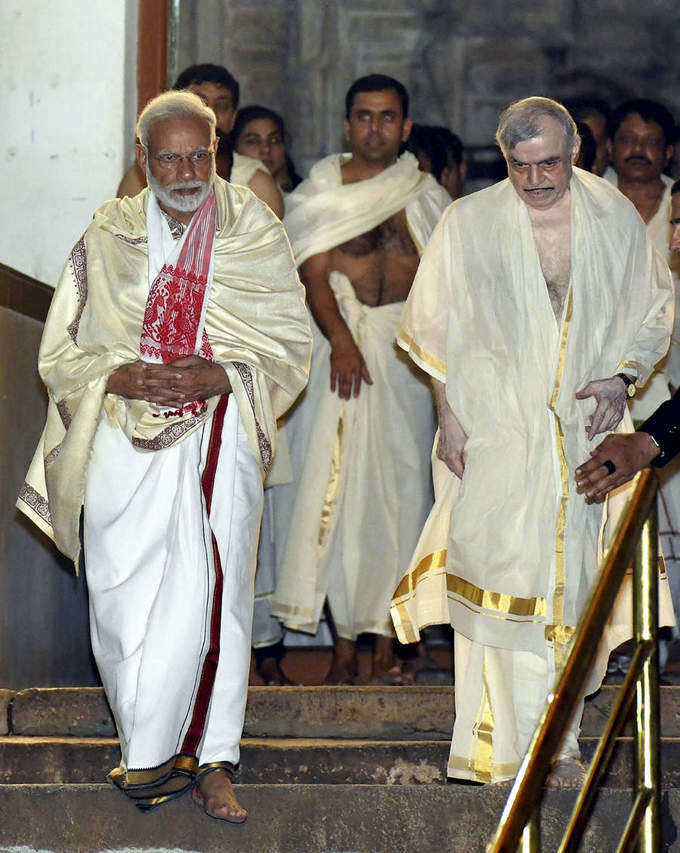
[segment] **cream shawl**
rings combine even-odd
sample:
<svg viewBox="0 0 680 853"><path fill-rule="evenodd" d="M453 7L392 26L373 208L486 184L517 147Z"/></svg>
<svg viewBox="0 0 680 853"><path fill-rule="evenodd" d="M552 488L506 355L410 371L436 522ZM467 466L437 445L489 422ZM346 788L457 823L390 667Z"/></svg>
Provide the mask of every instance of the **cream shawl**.
<svg viewBox="0 0 680 853"><path fill-rule="evenodd" d="M135 197L107 202L96 211L93 221L72 252L55 291L40 347L39 372L50 394L46 425L17 504L56 543L60 550L76 562L80 551L78 529L89 454L102 406L138 449L152 451L169 447L203 424L215 409L217 398L210 398L207 411L199 416L189 413L169 419L153 417L157 407L142 401L128 401L104 392L109 376L117 367L140 357L140 334L149 291L146 211L148 188ZM288 408L307 382L311 339L303 288L298 279L286 236L278 219L247 189L232 187L217 177L215 187L218 208L214 252L214 275L205 317L205 328L215 361L225 368L254 452L264 477L271 464L276 443L276 418Z"/></svg>
<svg viewBox="0 0 680 853"><path fill-rule="evenodd" d="M331 249L374 228L404 208L412 238L421 253L444 208L451 202L448 194L429 174L419 171L416 158L407 151L391 166L372 178L343 186L340 169L342 164L351 158L351 154L333 154L313 165L308 179L302 182L286 199L286 213L284 222L298 266L311 256Z"/></svg>
<svg viewBox="0 0 680 853"><path fill-rule="evenodd" d="M643 382L666 351L672 322L672 287L667 267L649 245L643 224L631 203L603 180L575 168L571 184L572 216L571 287L560 324L555 320L539 262L527 209L508 180L454 203L443 218L427 248L404 311L398 341L429 374L446 384L447 399L468 434L466 470L461 482L452 473L438 488L438 499L410 569L394 596L393 618L402 636L410 640L432 614L437 594L447 600L453 626L473 640L512 649L540 650L566 626L575 626L595 575L602 510L575 493L574 469L603 437L588 441L584 430L595 400L577 401L573 394L591 380L608 377L632 364ZM442 494L452 509L447 519L441 519ZM439 548L426 547L430 544L439 537Z"/></svg>

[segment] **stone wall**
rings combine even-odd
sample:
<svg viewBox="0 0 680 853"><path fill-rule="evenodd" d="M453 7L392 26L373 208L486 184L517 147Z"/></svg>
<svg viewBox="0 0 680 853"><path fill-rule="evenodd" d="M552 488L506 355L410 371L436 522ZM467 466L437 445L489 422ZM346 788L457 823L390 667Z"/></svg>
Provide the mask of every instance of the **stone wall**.
<svg viewBox="0 0 680 853"><path fill-rule="evenodd" d="M499 111L511 100L531 94L544 94L559 98L597 93L615 103L631 95L659 98L680 117L680 4L675 0L518 0L504 0L386 0L204 0L199 4L181 4L180 67L203 60L226 64L242 83L242 104L259 102L283 112L293 139L293 154L304 171L315 159L342 146L341 122L344 93L354 78L375 70L394 75L407 85L412 95L412 115L417 121L450 125L470 147L491 145Z"/></svg>

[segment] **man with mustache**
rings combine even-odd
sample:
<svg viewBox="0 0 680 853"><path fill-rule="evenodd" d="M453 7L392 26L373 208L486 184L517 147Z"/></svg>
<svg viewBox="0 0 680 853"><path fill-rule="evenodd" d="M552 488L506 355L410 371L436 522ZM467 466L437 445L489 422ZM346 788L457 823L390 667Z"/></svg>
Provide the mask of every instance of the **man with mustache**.
<svg viewBox="0 0 680 853"><path fill-rule="evenodd" d="M245 188L231 186L215 175L215 114L195 94L169 91L148 103L138 121L137 161L149 185L134 197L104 203L72 252L54 295L40 348L39 371L49 393L47 423L17 504L77 566L83 554L89 593L92 648L120 738L121 762L108 778L144 810L192 790L194 799L212 817L238 823L247 818L232 789L247 695L256 546L262 505L262 482L271 465L276 443L276 420L306 385L311 343L304 297L283 227L268 207Z"/></svg>
<svg viewBox="0 0 680 853"><path fill-rule="evenodd" d="M391 594L406 565L431 504L430 457L434 427L432 400L427 382L394 347L396 326L428 237L451 198L432 176L419 171L416 157L399 151L409 135L408 94L401 82L380 73L355 80L346 95L344 129L351 153L329 155L313 167L308 178L288 197L285 223L314 319L314 353L308 390L285 425L291 453L292 483L272 487L278 577L272 611L289 628L315 634L326 599L336 631L333 662L326 679L329 684L351 683L357 675L356 638L362 632L376 634L372 676L378 681L396 683L403 678L393 652L393 630L388 613Z"/></svg>
<svg viewBox="0 0 680 853"><path fill-rule="evenodd" d="M450 777L492 783L515 776L555 680L564 665L579 617L597 573L603 509L578 496L570 473L599 434L616 429L626 414L627 386L645 380L668 346L672 295L669 271L651 252L643 224L631 204L603 179L572 166L580 148L575 123L564 107L547 98L531 97L510 105L500 116L496 137L507 164L508 180L453 202L429 241L402 316L398 342L432 378L440 429L433 469L436 499L408 571L394 595L392 613L400 639L413 643L424 625L449 621L455 630L456 712L448 771ZM577 739L583 705L578 701L548 782L564 788L583 780ZM598 688L609 655L601 653L585 693ZM604 535L613 532L613 508ZM629 613L619 630L631 628Z"/></svg>
<svg viewBox="0 0 680 853"><path fill-rule="evenodd" d="M649 99L632 99L618 106L610 116L608 125L610 137L612 168L605 174L634 205L645 223L650 242L671 268L676 296L675 325L668 354L661 362L645 387L640 389L628 406L636 425L650 417L656 408L670 397L669 386L674 389L680 385L680 312L677 307L679 266L669 247L672 179L662 173L673 151L674 118L663 105ZM660 471L659 512L659 530L676 609L680 607L680 463L675 461ZM622 657L618 668L626 668L628 658Z"/></svg>
<svg viewBox="0 0 680 853"><path fill-rule="evenodd" d="M635 99L623 103L610 115L608 123L613 174L607 175L623 194L632 201L646 225L651 242L666 259L670 259L668 244L669 233L670 187L674 181L662 173L673 152L671 141L674 130L674 121L669 111L660 104L648 99Z"/></svg>
<svg viewBox="0 0 680 853"><path fill-rule="evenodd" d="M576 470L577 489L591 500L603 500L607 493L630 480L636 473L651 464L661 469L674 459L680 451L680 395L676 392L672 399L665 402L632 434L616 434L608 436L591 454L591 458ZM675 181L671 188L671 209L669 249L676 258L680 258L680 181Z"/></svg>

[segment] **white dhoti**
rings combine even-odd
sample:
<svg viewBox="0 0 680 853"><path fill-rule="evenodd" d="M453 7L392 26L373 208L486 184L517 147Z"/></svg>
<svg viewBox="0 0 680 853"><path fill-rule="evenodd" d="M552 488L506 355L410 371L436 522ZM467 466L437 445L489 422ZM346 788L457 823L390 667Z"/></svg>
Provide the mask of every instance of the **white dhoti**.
<svg viewBox="0 0 680 853"><path fill-rule="evenodd" d="M229 402L221 431L221 444L214 453L219 411L201 428L168 449L149 453L136 450L120 430L103 416L98 427L88 468L84 509L84 543L87 579L90 596L92 646L120 737L122 762L111 778L144 806L184 790L189 772L217 762L237 763L246 702L256 546L262 503L261 476L236 404ZM228 647L221 649L221 638L228 638Z"/></svg>
<svg viewBox="0 0 680 853"><path fill-rule="evenodd" d="M371 308L358 301L348 278L334 271L329 279L341 311L368 367L374 385L363 383L358 397L345 401L329 390L330 345L316 328L313 360L308 389L284 426L291 452L294 483L275 487L276 538L284 543L273 609L288 628L315 633L326 597L339 636L353 640L364 631L392 637L389 608L392 593L410 557L432 503L429 460L434 432L434 413L431 392L425 376L395 347L394 337L403 302Z"/></svg>
<svg viewBox="0 0 680 853"><path fill-rule="evenodd" d="M488 783L510 779L516 775L544 708L546 698L553 688L558 674L553 653L543 656L532 652L508 650L480 644L470 640L460 633L455 634L455 699L456 717L446 774L452 777ZM559 758L579 758L578 738L583 708L583 697L575 705L570 724L565 733L559 752Z"/></svg>

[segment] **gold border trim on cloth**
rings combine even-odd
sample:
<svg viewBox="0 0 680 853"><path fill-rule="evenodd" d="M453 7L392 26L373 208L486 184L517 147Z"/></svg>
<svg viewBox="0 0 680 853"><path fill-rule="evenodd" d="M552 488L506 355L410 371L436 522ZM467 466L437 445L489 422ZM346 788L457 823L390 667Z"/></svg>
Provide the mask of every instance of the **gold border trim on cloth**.
<svg viewBox="0 0 680 853"><path fill-rule="evenodd" d="M483 589L464 579L446 571L446 580L447 592L460 596L477 607L509 615L524 616L546 616L547 604L545 597L522 598L508 594ZM422 559L416 568L402 579L394 595L394 603L397 607L414 594L418 584L426 573L439 572L446 567L447 549L440 549Z"/></svg>
<svg viewBox="0 0 680 853"><path fill-rule="evenodd" d="M196 777L196 782L211 773L222 769L229 777L233 781L234 769L234 763L225 760L206 763L199 766Z"/></svg>
<svg viewBox="0 0 680 853"><path fill-rule="evenodd" d="M616 369L615 373L622 372L627 368L631 368L635 370L638 379L646 374L648 370L645 366L638 362L630 360L620 362Z"/></svg>
<svg viewBox="0 0 680 853"><path fill-rule="evenodd" d="M146 811L180 796L194 785L198 766L196 757L188 755L177 755L155 768L139 770L128 770L122 765L112 770L108 775L110 781L133 801L139 809Z"/></svg>
<svg viewBox="0 0 680 853"><path fill-rule="evenodd" d="M343 429L345 409L344 403L340 411L328 482L321 514L320 523L317 540L320 554L328 542L326 542L332 516L335 510L339 488L343 449Z"/></svg>
<svg viewBox="0 0 680 853"><path fill-rule="evenodd" d="M399 327L396 335L397 339L405 344L407 348L411 350L425 363L429 365L443 375L446 375L446 365L434 356L424 350L414 342L413 338L405 332L403 328Z"/></svg>
<svg viewBox="0 0 680 853"><path fill-rule="evenodd" d="M464 759L458 756L454 756L449 758L447 765L447 776L461 779L460 775L456 777L456 772L466 774L465 778L482 783L489 784L493 782L494 777L505 777L510 778L515 776L519 769L521 762L514 762L503 764L490 764L490 771L485 771L477 770L471 763L469 759ZM455 771L449 774L448 770Z"/></svg>
<svg viewBox="0 0 680 853"><path fill-rule="evenodd" d="M553 414L560 471L560 482L561 490L555 537L555 587L553 597L553 622L555 629L552 636L557 637L556 630L563 624L564 608L564 596L566 576L565 565L565 546L566 512L569 499L568 468L564 448L564 436L560 421L555 409L559 396L564 366L567 342L573 310L573 289L570 285L561 339L554 385L550 403L550 408ZM562 665L556 659L556 666ZM561 644L558 639L556 646Z"/></svg>
<svg viewBox="0 0 680 853"><path fill-rule="evenodd" d="M447 765L447 775L454 776L456 771L476 781L488 784L500 777L508 778L516 775L521 762L514 762L503 764L497 764L493 762L493 742L494 718L489 699L489 692L486 666L484 662L482 670L483 692L482 698L472 731L470 755L467 759L457 756L450 756Z"/></svg>

